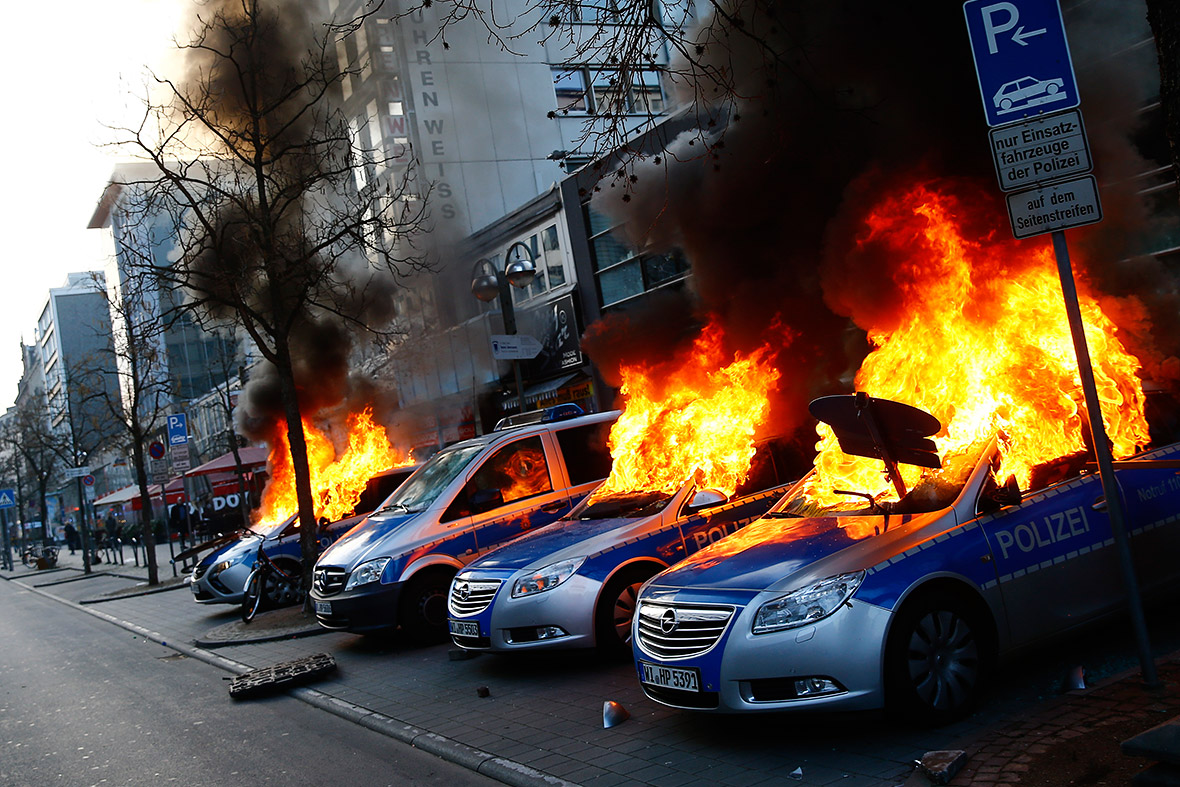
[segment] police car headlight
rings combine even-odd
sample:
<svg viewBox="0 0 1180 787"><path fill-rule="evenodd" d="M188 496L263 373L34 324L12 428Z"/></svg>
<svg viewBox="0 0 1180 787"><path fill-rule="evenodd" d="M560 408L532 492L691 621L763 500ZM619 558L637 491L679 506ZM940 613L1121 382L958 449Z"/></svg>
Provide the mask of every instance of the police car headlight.
<svg viewBox="0 0 1180 787"><path fill-rule="evenodd" d="M832 614L855 593L865 576L864 570L827 578L768 602L758 609L753 621L752 632L758 634L784 630L812 623Z"/></svg>
<svg viewBox="0 0 1180 787"><path fill-rule="evenodd" d="M550 590L569 579L584 562L585 556L562 561L548 565L515 582L512 590L511 597L515 598L542 592Z"/></svg>
<svg viewBox="0 0 1180 787"><path fill-rule="evenodd" d="M384 557L363 563L353 570L345 586L345 592L358 586L371 583L379 580L386 566L392 558Z"/></svg>

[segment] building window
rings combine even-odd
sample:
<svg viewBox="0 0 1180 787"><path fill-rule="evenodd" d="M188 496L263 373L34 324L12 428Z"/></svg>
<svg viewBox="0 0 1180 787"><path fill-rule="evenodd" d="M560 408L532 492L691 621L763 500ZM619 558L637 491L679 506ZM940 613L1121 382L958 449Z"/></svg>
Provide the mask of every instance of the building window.
<svg viewBox="0 0 1180 787"><path fill-rule="evenodd" d="M618 3L614 0L568 0L568 5L570 20L577 23L589 24L594 23L607 24L618 21L619 13Z"/></svg>
<svg viewBox="0 0 1180 787"><path fill-rule="evenodd" d="M558 110L564 113L575 113L579 114L587 112L586 80L584 69L569 70L552 68Z"/></svg>
<svg viewBox="0 0 1180 787"><path fill-rule="evenodd" d="M343 75L341 81L341 87L343 99L347 100L351 97L352 93L351 77L348 72L350 60L347 51L346 42L342 39L336 42L336 48L339 71Z"/></svg>
<svg viewBox="0 0 1180 787"><path fill-rule="evenodd" d="M598 290L600 307L604 309L649 291L685 278L689 269L687 261L679 251L663 254L650 254L633 249L617 239L612 230L616 229L605 216L593 210L588 203L582 207L590 233L589 243L592 267Z"/></svg>
<svg viewBox="0 0 1180 787"><path fill-rule="evenodd" d="M666 108L666 98L662 88L660 71L654 68L636 69L619 69L584 66L572 67L552 67L557 110L563 114L632 114L651 115L663 113Z"/></svg>

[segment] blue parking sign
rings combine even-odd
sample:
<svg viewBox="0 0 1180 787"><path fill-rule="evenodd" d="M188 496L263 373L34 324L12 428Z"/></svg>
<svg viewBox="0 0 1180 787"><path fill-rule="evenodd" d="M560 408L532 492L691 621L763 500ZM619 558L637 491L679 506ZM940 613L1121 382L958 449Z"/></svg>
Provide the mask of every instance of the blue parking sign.
<svg viewBox="0 0 1180 787"><path fill-rule="evenodd" d="M187 424L186 413L179 413L167 416L167 426L168 444L172 446L184 444L188 443Z"/></svg>
<svg viewBox="0 0 1180 787"><path fill-rule="evenodd" d="M1022 120L1041 114L1078 107L1080 100L1058 0L967 0L963 6L980 90L988 126L994 127Z"/></svg>

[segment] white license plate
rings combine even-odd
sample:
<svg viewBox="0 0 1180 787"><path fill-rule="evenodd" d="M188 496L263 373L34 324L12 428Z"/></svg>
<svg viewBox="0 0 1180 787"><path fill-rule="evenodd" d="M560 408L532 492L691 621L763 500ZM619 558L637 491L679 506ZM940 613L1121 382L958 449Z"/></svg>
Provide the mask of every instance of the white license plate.
<svg viewBox="0 0 1180 787"><path fill-rule="evenodd" d="M194 583L190 583L190 589L194 595L199 595L199 587Z"/></svg>
<svg viewBox="0 0 1180 787"><path fill-rule="evenodd" d="M696 669L687 669L663 666L640 661L641 679L644 683L661 687L694 692L700 692L699 673Z"/></svg>
<svg viewBox="0 0 1180 787"><path fill-rule="evenodd" d="M318 614L331 615L332 613L331 603L324 601L315 601L315 612Z"/></svg>
<svg viewBox="0 0 1180 787"><path fill-rule="evenodd" d="M450 619L448 621L450 633L456 636L479 638L479 624L475 621L462 621Z"/></svg>

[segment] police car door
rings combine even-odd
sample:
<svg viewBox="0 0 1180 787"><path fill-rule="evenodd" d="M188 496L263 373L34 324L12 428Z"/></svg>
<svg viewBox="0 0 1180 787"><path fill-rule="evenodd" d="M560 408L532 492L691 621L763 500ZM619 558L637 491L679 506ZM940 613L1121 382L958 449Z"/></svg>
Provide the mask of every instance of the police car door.
<svg viewBox="0 0 1180 787"><path fill-rule="evenodd" d="M465 488L471 508L477 549L480 554L520 534L552 522L570 509L565 480L559 462L551 461L554 451L549 433L538 433L503 445L487 458L470 474Z"/></svg>
<svg viewBox="0 0 1180 787"><path fill-rule="evenodd" d="M1120 596L1121 582L1110 526L1099 479L1091 474L1058 484L1028 495L1019 505L1003 509L994 516L979 520L989 540L1014 646L1030 642L1082 622L1110 608Z"/></svg>

